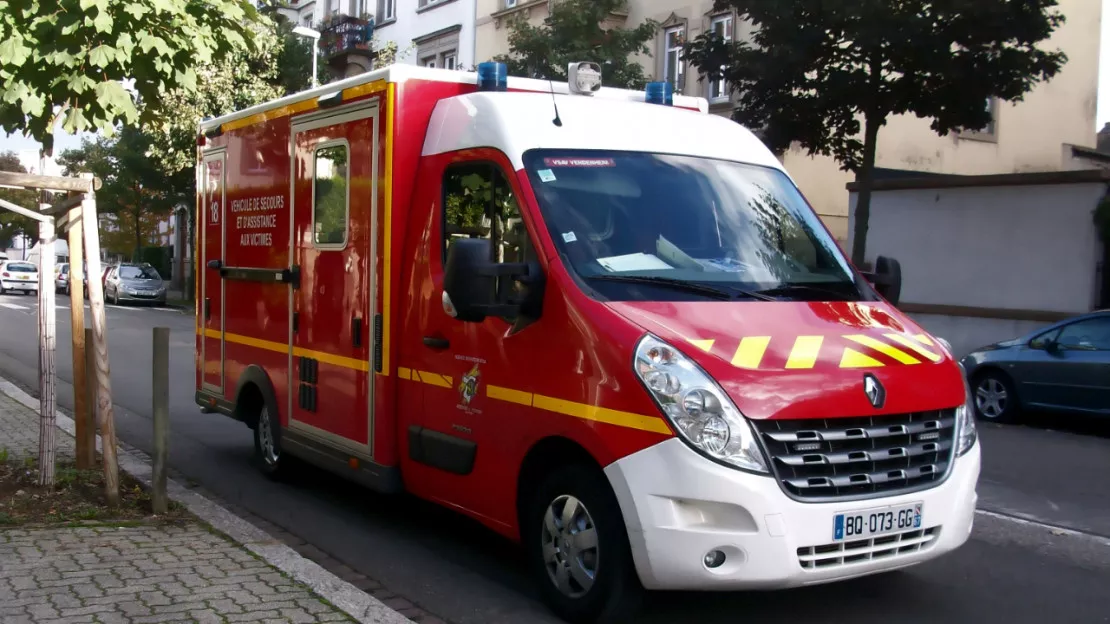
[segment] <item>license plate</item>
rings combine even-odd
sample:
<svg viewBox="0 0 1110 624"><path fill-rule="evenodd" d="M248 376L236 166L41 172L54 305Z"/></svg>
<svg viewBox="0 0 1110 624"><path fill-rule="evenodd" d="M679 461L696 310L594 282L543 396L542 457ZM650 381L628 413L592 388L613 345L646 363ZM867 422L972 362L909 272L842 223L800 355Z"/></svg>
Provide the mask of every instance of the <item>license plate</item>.
<svg viewBox="0 0 1110 624"><path fill-rule="evenodd" d="M833 541L841 541L863 539L885 534L921 529L923 503L917 502L907 504L834 514Z"/></svg>
<svg viewBox="0 0 1110 624"><path fill-rule="evenodd" d="M29 276L21 276L19 277L23 280L29 280L32 278Z"/></svg>

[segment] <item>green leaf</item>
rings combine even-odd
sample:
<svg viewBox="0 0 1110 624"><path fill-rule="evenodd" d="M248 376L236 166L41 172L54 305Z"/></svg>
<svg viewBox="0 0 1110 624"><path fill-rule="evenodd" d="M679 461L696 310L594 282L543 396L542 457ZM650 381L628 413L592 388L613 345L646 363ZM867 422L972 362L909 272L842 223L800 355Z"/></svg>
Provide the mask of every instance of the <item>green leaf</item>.
<svg viewBox="0 0 1110 624"><path fill-rule="evenodd" d="M89 58L90 62L96 66L102 68L107 67L116 57L116 53L115 49L107 45L102 44L94 48L90 51Z"/></svg>
<svg viewBox="0 0 1110 624"><path fill-rule="evenodd" d="M150 9L142 4L135 2L130 2L122 9L127 13L137 20L143 18L143 16L150 12Z"/></svg>
<svg viewBox="0 0 1110 624"><path fill-rule="evenodd" d="M112 115L121 115L130 123L137 115L137 110L131 96L118 81L105 81L97 85L95 90L98 102L102 106Z"/></svg>
<svg viewBox="0 0 1110 624"><path fill-rule="evenodd" d="M95 81L85 74L77 72L72 72L68 77L66 83L67 87L76 94L80 94L85 92L96 85Z"/></svg>
<svg viewBox="0 0 1110 624"><path fill-rule="evenodd" d="M117 58L122 64L130 61L132 53L135 47L134 41L130 33L124 32L118 37L116 45Z"/></svg>
<svg viewBox="0 0 1110 624"><path fill-rule="evenodd" d="M4 64L15 66L22 65L29 57L31 53L31 48L25 45L23 37L17 35L9 38L0 44L0 59L4 59Z"/></svg>
<svg viewBox="0 0 1110 624"><path fill-rule="evenodd" d="M110 33L114 24L114 20L108 11L104 9L99 9L96 17L93 22L93 25L97 31L104 33Z"/></svg>
<svg viewBox="0 0 1110 624"><path fill-rule="evenodd" d="M45 100L39 93L30 93L23 100L21 108L25 115L36 116L41 115L45 107Z"/></svg>

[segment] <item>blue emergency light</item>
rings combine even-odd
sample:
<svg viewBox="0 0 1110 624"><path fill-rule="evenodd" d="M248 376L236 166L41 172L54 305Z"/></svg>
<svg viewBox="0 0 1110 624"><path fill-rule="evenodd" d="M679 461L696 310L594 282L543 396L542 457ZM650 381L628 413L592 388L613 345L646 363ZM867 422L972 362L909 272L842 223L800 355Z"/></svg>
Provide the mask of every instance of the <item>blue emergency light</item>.
<svg viewBox="0 0 1110 624"><path fill-rule="evenodd" d="M669 106L673 105L673 85L669 82L663 81L661 82L650 82L646 85L645 94L645 100L647 103L658 104Z"/></svg>
<svg viewBox="0 0 1110 624"><path fill-rule="evenodd" d="M478 64L477 68L478 82L478 88L482 91L507 91L507 66L503 63L489 61Z"/></svg>

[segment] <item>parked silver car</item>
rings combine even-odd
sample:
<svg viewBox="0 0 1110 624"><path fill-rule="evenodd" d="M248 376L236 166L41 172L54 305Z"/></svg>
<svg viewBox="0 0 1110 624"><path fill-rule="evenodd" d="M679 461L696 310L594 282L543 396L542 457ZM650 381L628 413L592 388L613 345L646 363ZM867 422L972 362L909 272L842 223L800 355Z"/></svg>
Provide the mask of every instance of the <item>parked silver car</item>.
<svg viewBox="0 0 1110 624"><path fill-rule="evenodd" d="M149 302L162 304L166 303L167 292L165 284L161 276L153 266L147 263L137 264L124 263L110 268L105 279L105 298L117 305L123 302Z"/></svg>
<svg viewBox="0 0 1110 624"><path fill-rule="evenodd" d="M1003 422L1015 420L1022 407L1110 416L1110 309L1069 318L1021 337L987 346L970 353L962 360L974 395L977 415L984 420Z"/></svg>

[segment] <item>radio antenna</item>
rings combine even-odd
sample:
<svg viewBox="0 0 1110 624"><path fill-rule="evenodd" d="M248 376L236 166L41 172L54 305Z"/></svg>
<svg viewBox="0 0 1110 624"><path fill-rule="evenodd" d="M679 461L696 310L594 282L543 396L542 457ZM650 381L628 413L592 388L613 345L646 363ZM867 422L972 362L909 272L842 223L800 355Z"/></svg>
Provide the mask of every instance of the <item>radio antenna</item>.
<svg viewBox="0 0 1110 624"><path fill-rule="evenodd" d="M560 127L562 126L562 122L558 111L553 84L553 81L549 78L549 82L550 90L552 97L555 116L552 122L555 126Z"/></svg>

